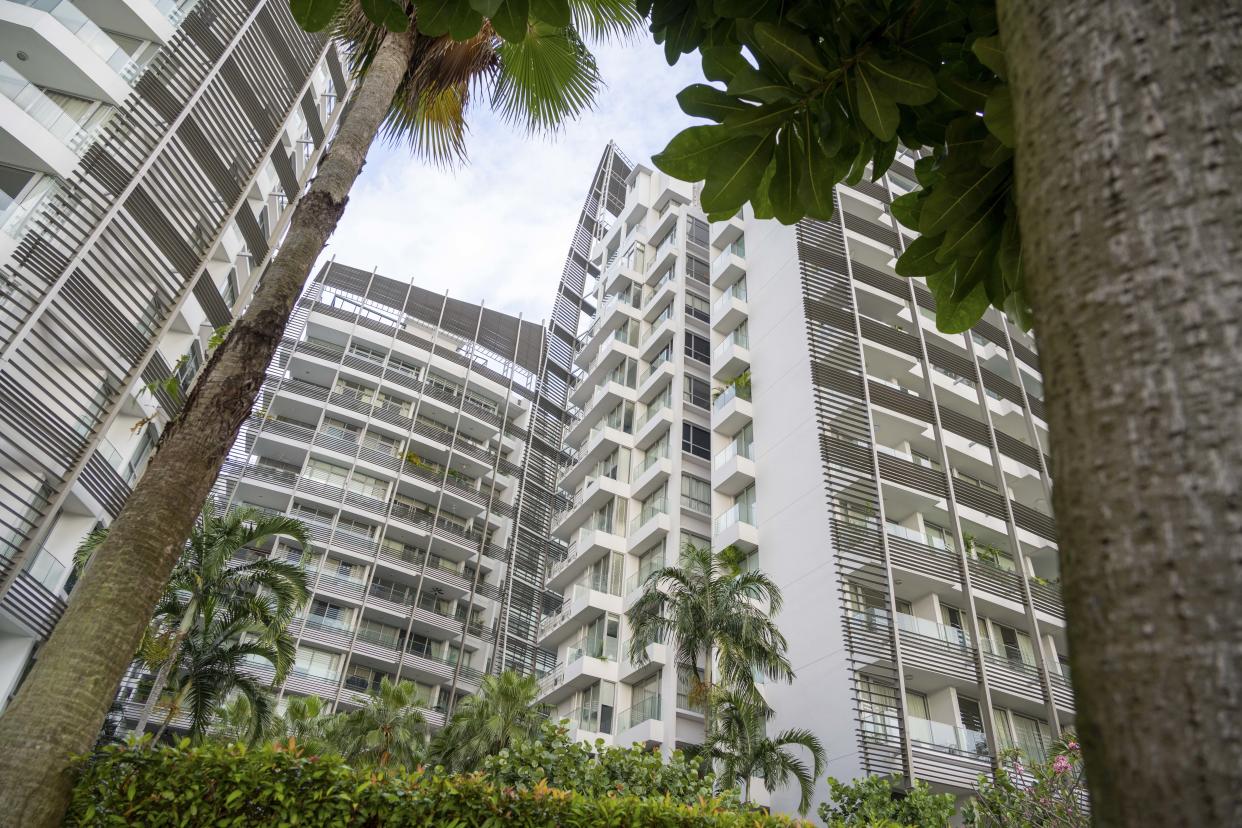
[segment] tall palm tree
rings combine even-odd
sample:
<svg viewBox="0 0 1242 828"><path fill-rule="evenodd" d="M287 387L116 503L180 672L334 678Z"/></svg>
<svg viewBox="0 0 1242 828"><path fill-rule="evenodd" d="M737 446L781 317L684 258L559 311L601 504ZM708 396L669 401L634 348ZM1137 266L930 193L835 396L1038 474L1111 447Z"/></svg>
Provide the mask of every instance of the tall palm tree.
<svg viewBox="0 0 1242 828"><path fill-rule="evenodd" d="M672 644L678 665L689 676L691 700L706 705L705 728L710 732L714 713L710 701L716 684L754 695L756 671L773 680L792 681L793 675L786 653L786 641L771 618L781 609L783 599L779 587L763 572L741 569L739 553L731 548L714 554L710 548L686 543L681 550L679 563L656 570L646 578L641 595L626 614L632 632L629 657L636 664L647 660L646 648L653 643Z"/></svg>
<svg viewBox="0 0 1242 828"><path fill-rule="evenodd" d="M373 693L367 706L342 717L332 735L332 740L339 745L346 760L353 763L384 768L400 766L412 770L422 758L427 742L427 722L417 707L426 704L416 684L407 680L394 683L384 676L377 690Z"/></svg>
<svg viewBox="0 0 1242 828"><path fill-rule="evenodd" d="M267 514L251 508L239 508L221 516L209 502L195 525L161 597L139 652L140 658L157 672L134 730L144 732L156 704L161 700L173 666L179 663L183 646L194 625L203 623L206 616L226 615L261 632L283 629L310 597L306 572L297 565L262 557L238 566L232 562L243 552L283 534L306 545L305 524L291 517ZM76 564L81 571L110 533L105 528L91 534L76 552Z"/></svg>
<svg viewBox="0 0 1242 828"><path fill-rule="evenodd" d="M228 744L240 743L253 744L267 733L255 733L254 725L256 718L255 709L248 696L238 692L216 708L206 734L206 738Z"/></svg>
<svg viewBox="0 0 1242 828"><path fill-rule="evenodd" d="M484 3L501 15L463 42L421 34L412 6L392 4L406 31L389 33L365 21L357 0L348 0L335 27L346 41L359 81L343 113L330 151L322 157L314 180L296 206L278 256L270 263L246 310L212 356L177 418L165 429L159 448L76 586L74 598L0 722L0 810L32 828L55 828L69 803L71 757L89 750L109 708L111 697L141 639L186 538L240 426L250 412L293 309L314 264L336 226L371 145L380 133L441 161L463 152L467 107L480 97L503 117L529 131L546 132L589 108L601 86L598 67L583 42L640 33L643 21L631 0L568 0L569 25L528 24L525 3ZM520 39L509 43L496 34L497 28ZM297 2L302 9L322 4Z"/></svg>
<svg viewBox="0 0 1242 828"><path fill-rule="evenodd" d="M767 735L766 721L772 712L762 700L756 700L751 693L716 689L711 703L715 725L708 734L699 752L713 760L719 779L742 786L744 803L750 802L752 778L760 778L769 792L794 780L800 788L799 813L805 815L810 806L816 781L824 771L825 751L817 737L810 730L799 728L789 729L772 736ZM790 751L790 747L801 747L811 756L812 768L808 770L805 762Z"/></svg>
<svg viewBox="0 0 1242 828"><path fill-rule="evenodd" d="M546 717L536 702L538 695L538 683L534 677L507 671L497 675L484 676L478 692L461 701L448 724L435 738L430 753L432 761L452 771L471 772L480 768L484 758L498 753L518 740L534 740L540 738Z"/></svg>

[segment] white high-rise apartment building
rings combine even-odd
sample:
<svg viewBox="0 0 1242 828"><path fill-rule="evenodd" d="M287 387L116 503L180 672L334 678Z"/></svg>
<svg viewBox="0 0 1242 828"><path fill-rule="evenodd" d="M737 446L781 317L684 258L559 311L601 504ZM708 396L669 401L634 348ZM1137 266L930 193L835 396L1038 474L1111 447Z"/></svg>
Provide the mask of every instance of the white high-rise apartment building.
<svg viewBox="0 0 1242 828"><path fill-rule="evenodd" d="M965 793L999 750L1013 745L1037 759L1073 720L1050 494L1041 384L1033 341L992 310L968 335L941 335L934 326L934 298L921 282L896 277L892 263L912 238L890 216L888 203L914 186L913 159L903 154L877 182L837 188L837 211L830 222L804 221L790 228L743 213L709 226L697 203L695 188L629 162L610 145L600 169L625 186L625 199L589 199L591 246L571 402L579 410L566 429L565 444L576 453L560 480L569 505L554 522L554 533L569 543L566 558L550 563L547 588L563 597L542 624L542 644L557 651L557 666L541 680L542 696L580 737L671 748L701 740L704 726L665 647L652 647L647 665L629 663L626 613L644 576L662 562L674 562L683 541L740 548L783 589L786 607L778 617L797 679L763 688L776 714L770 728L809 727L823 740L836 778L895 773ZM774 794L773 807L792 811L798 796L788 789Z"/></svg>
<svg viewBox="0 0 1242 828"><path fill-rule="evenodd" d="M281 241L293 208L334 128L349 87L339 57L324 37L300 31L281 0L0 0L0 708L64 609L74 549L86 533L116 516L170 415L176 413L185 393L171 394L166 381L173 376L184 393L202 366L211 332L233 321Z"/></svg>

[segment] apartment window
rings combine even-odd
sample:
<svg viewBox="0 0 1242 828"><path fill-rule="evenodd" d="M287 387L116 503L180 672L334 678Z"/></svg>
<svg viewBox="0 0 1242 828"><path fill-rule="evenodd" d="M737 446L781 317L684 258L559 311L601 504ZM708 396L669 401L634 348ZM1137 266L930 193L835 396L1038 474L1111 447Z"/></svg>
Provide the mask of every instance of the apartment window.
<svg viewBox="0 0 1242 828"><path fill-rule="evenodd" d="M325 435L350 442L357 442L360 427L354 424L331 417L325 417L319 432Z"/></svg>
<svg viewBox="0 0 1242 828"><path fill-rule="evenodd" d="M900 731L896 688L879 683L871 678L863 676L859 678L857 691L859 712L864 738L881 741L896 737Z"/></svg>
<svg viewBox="0 0 1242 828"><path fill-rule="evenodd" d="M409 417L411 412L411 403L408 401L390 394L379 392L377 401L380 409L398 414L404 417Z"/></svg>
<svg viewBox="0 0 1242 828"><path fill-rule="evenodd" d="M692 216L687 216L687 241L705 248L709 245L709 229L706 223Z"/></svg>
<svg viewBox="0 0 1242 828"><path fill-rule="evenodd" d="M689 475L683 475L681 479L681 507L703 514L710 514L711 487L708 481Z"/></svg>
<svg viewBox="0 0 1242 828"><path fill-rule="evenodd" d="M939 461L927 455L912 449L910 453L915 463L926 467L938 470L941 468Z"/></svg>
<svg viewBox="0 0 1242 828"><path fill-rule="evenodd" d="M708 382L700 378L687 374L683 388L683 400L687 403L705 410L710 410L711 400L711 390Z"/></svg>
<svg viewBox="0 0 1242 828"><path fill-rule="evenodd" d="M382 365L386 358L387 352L368 347L355 342L350 344L349 353L350 355L370 362Z"/></svg>
<svg viewBox="0 0 1242 828"><path fill-rule="evenodd" d="M316 599L312 604L308 613L308 619L319 626L345 631L350 629L353 617L353 609L336 604L330 603L321 599Z"/></svg>
<svg viewBox="0 0 1242 828"><path fill-rule="evenodd" d="M1032 763L1041 763L1046 761L1048 749L1051 743L1051 735L1048 727L1044 722L1012 712L1012 722L1018 748Z"/></svg>
<svg viewBox="0 0 1242 828"><path fill-rule="evenodd" d="M353 382L342 378L338 378L335 387L335 392L341 394L353 397L364 403L371 403L377 390L362 384Z"/></svg>
<svg viewBox="0 0 1242 828"><path fill-rule="evenodd" d="M690 358L705 364L709 364L710 358L710 343L708 339L688 331L685 332L684 349L685 355Z"/></svg>
<svg viewBox="0 0 1242 828"><path fill-rule="evenodd" d="M623 534L626 516L626 500L614 498L606 502L589 520L590 528L612 534Z"/></svg>
<svg viewBox="0 0 1242 828"><path fill-rule="evenodd" d="M634 403L626 401L619 404L610 411L606 421L607 426L618 429L628 434L633 432L634 408Z"/></svg>
<svg viewBox="0 0 1242 828"><path fill-rule="evenodd" d="M961 726L968 731L981 735L983 731L983 724L980 707L977 701L959 694L958 698Z"/></svg>
<svg viewBox="0 0 1242 828"><path fill-rule="evenodd" d="M360 564L351 563L334 558L329 558L325 570L327 574L356 583L362 583L365 579L365 567Z"/></svg>
<svg viewBox="0 0 1242 828"><path fill-rule="evenodd" d="M348 484L348 490L370 497L382 500L387 498L389 487L389 483L383 479L355 470Z"/></svg>
<svg viewBox="0 0 1242 828"><path fill-rule="evenodd" d="M706 429L691 423L683 422L682 450L700 458L709 459L711 455L710 444L710 432Z"/></svg>
<svg viewBox="0 0 1242 828"><path fill-rule="evenodd" d="M461 385L433 371L428 371L427 378L427 383L431 388L439 390L453 397L457 397L461 395L463 389Z"/></svg>
<svg viewBox="0 0 1242 828"><path fill-rule="evenodd" d="M389 360L389 368L410 376L416 379L421 376L421 366L393 356Z"/></svg>
<svg viewBox="0 0 1242 828"><path fill-rule="evenodd" d="M687 546L692 546L696 548L702 548L709 547L711 542L709 538L682 530L679 539L680 544L679 548L684 548Z"/></svg>
<svg viewBox="0 0 1242 828"><path fill-rule="evenodd" d="M400 439L374 431L369 429L363 441L363 445L373 450L395 457L401 455L402 442Z"/></svg>
<svg viewBox="0 0 1242 828"><path fill-rule="evenodd" d="M710 322L710 302L705 298L692 292L685 293L686 312L687 317L706 322Z"/></svg>
<svg viewBox="0 0 1242 828"><path fill-rule="evenodd" d="M686 274L689 279L693 280L705 285L709 284L710 272L709 265L703 260L695 256L688 254L686 258Z"/></svg>
<svg viewBox="0 0 1242 828"><path fill-rule="evenodd" d="M236 268L231 268L226 278L226 286L224 298L225 303L231 308L236 302L238 297L239 291Z"/></svg>
<svg viewBox="0 0 1242 828"><path fill-rule="evenodd" d="M295 672L302 674L333 681L338 678L341 658L339 654L310 649L299 649L295 661Z"/></svg>
<svg viewBox="0 0 1242 828"><path fill-rule="evenodd" d="M311 458L308 462L304 473L305 477L343 488L348 477L348 468Z"/></svg>
<svg viewBox="0 0 1242 828"><path fill-rule="evenodd" d="M368 619L364 619L359 623L358 638L369 643L376 644L393 649L400 649L401 640L404 632L399 628Z"/></svg>
<svg viewBox="0 0 1242 828"><path fill-rule="evenodd" d="M955 551L955 547L952 535L947 529L932 522L925 521L924 524L926 536L930 545L934 547L951 551Z"/></svg>
<svg viewBox="0 0 1242 828"><path fill-rule="evenodd" d="M337 526L337 530L360 535L372 540L374 536L375 527L370 524L361 521L357 521L342 516L338 519Z"/></svg>

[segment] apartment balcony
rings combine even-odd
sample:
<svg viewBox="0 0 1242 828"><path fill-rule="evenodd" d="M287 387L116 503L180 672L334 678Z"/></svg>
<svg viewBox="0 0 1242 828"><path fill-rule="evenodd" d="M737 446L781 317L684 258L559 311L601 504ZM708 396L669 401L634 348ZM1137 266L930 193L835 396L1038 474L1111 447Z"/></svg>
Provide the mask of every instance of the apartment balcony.
<svg viewBox="0 0 1242 828"><path fill-rule="evenodd" d="M609 373L627 358L638 359L637 347L617 337L618 330L600 346L599 351L571 392L570 401L574 404L581 407L588 401L595 388L604 383Z"/></svg>
<svg viewBox="0 0 1242 828"><path fill-rule="evenodd" d="M628 747L634 744L639 744L649 747L657 747L664 742L664 728L661 716L661 695L653 694L641 700L621 712L618 717L614 743L620 747Z"/></svg>
<svg viewBox="0 0 1242 828"><path fill-rule="evenodd" d="M744 220L740 211L726 220L712 223L710 227L710 243L713 248L726 248L743 236L745 227Z"/></svg>
<svg viewBox="0 0 1242 828"><path fill-rule="evenodd" d="M632 519L629 525L627 551L633 553L646 548L654 542L667 536L670 530L671 523L665 498L661 497L652 502L644 505L637 516Z"/></svg>
<svg viewBox="0 0 1242 828"><path fill-rule="evenodd" d="M639 376L637 392L637 400L645 404L650 403L662 390L665 382L671 380L675 373L676 367L673 361L668 358L664 358L645 369Z"/></svg>
<svg viewBox="0 0 1242 828"><path fill-rule="evenodd" d="M989 774L991 767L986 739L982 733L965 729L957 725L907 715L907 727L914 759L915 774L919 779L959 788L972 789L980 776Z"/></svg>
<svg viewBox="0 0 1242 828"><path fill-rule="evenodd" d="M553 536L567 541L580 525L607 502L615 497L630 498L629 484L603 475L587 480L575 494L571 505L553 518Z"/></svg>
<svg viewBox="0 0 1242 828"><path fill-rule="evenodd" d="M1045 702L1038 667L1015 652L997 654L990 640L983 639L984 659L988 677L993 693L1005 693L1029 702L1040 704Z"/></svg>
<svg viewBox="0 0 1242 828"><path fill-rule="evenodd" d="M65 178L69 176L92 137L92 133L82 129L77 121L12 66L0 60L0 162L30 170L49 173Z"/></svg>
<svg viewBox="0 0 1242 828"><path fill-rule="evenodd" d="M596 387L588 400L582 407L581 416L572 422L566 432L565 442L572 446L580 446L587 438L602 416L607 414L623 401L636 401L637 395L635 390L613 379L609 379Z"/></svg>
<svg viewBox="0 0 1242 828"><path fill-rule="evenodd" d="M732 546L744 552L749 552L758 548L759 541L757 528L754 523L754 504L736 503L713 521L713 548L719 550Z"/></svg>
<svg viewBox="0 0 1242 828"><path fill-rule="evenodd" d="M629 641L622 641L619 651L619 667L618 676L619 680L632 684L647 678L659 671L669 663L667 645L658 643L650 644L645 648L645 660L632 660L629 651Z"/></svg>
<svg viewBox="0 0 1242 828"><path fill-rule="evenodd" d="M743 277L746 273L745 248L739 241L731 244L723 250L711 263L710 272L712 286L720 290L724 290Z"/></svg>
<svg viewBox="0 0 1242 828"><path fill-rule="evenodd" d="M667 271L674 270L680 245L676 229L666 234L648 261L645 281L649 284L656 283ZM671 211L663 217L657 230L651 234L650 238L654 239L661 238L661 227L675 225L678 215L676 211Z"/></svg>
<svg viewBox="0 0 1242 828"><path fill-rule="evenodd" d="M976 683L975 650L967 633L931 620L903 613L897 613L897 626L900 633L902 656L907 670L920 671L948 677L966 683Z"/></svg>
<svg viewBox="0 0 1242 828"><path fill-rule="evenodd" d="M611 552L625 553L626 541L623 536L600 529L589 527L582 527L569 545L566 557L550 565L547 578L547 588L556 591L562 591L570 587L579 576L590 566Z"/></svg>
<svg viewBox="0 0 1242 828"><path fill-rule="evenodd" d="M753 407L751 401L737 392L736 386L731 386L718 396L713 404L712 415L712 430L730 436L736 435L744 426L753 420Z"/></svg>
<svg viewBox="0 0 1242 828"><path fill-rule="evenodd" d="M672 471L672 462L666 455L653 455L645 458L635 469L631 477L631 496L642 501L670 479Z"/></svg>
<svg viewBox="0 0 1242 828"><path fill-rule="evenodd" d="M644 289L641 310L641 317L644 322L653 323L674 299L679 282L675 268L666 272L656 284Z"/></svg>
<svg viewBox="0 0 1242 828"><path fill-rule="evenodd" d="M722 334L730 333L747 320L749 308L747 296L744 290L740 291L735 289L744 282L738 282L725 292L713 303L711 313L711 329Z"/></svg>
<svg viewBox="0 0 1242 828"><path fill-rule="evenodd" d="M722 382L736 377L748 369L750 365L749 342L748 335L741 330L735 330L716 346L712 355L712 374L715 379Z"/></svg>
<svg viewBox="0 0 1242 828"><path fill-rule="evenodd" d="M1053 674L1049 676L1052 689L1053 700L1057 708L1073 715L1076 710L1074 694L1070 681L1064 676L1057 674Z"/></svg>
<svg viewBox="0 0 1242 828"><path fill-rule="evenodd" d="M587 584L575 584L572 590L564 596L562 608L556 613L545 617L540 624L539 640L540 646L552 648L569 638L585 624L606 613L620 614L622 610L622 597L598 590Z"/></svg>
<svg viewBox="0 0 1242 828"><path fill-rule="evenodd" d="M637 423L634 435L634 446L639 449L645 451L665 433L671 425L676 413L670 405L663 405L655 410L648 409L640 418Z"/></svg>
<svg viewBox="0 0 1242 828"><path fill-rule="evenodd" d="M616 682L618 678L618 666L615 638L610 647L604 642L594 642L581 639L566 646L564 660L551 672L539 680L539 703L549 705L557 704L580 690L585 689L600 681Z"/></svg>
<svg viewBox="0 0 1242 828"><path fill-rule="evenodd" d="M582 337L582 345L574 360L575 364L586 370L602 346L615 332L629 321L641 318L640 311L623 295L613 295L606 298L597 310L595 321Z"/></svg>
<svg viewBox="0 0 1242 828"><path fill-rule="evenodd" d="M620 429L600 422L590 432L585 443L579 450L578 457L562 476L560 482L561 487L567 490L577 488L585 479L598 461L602 459L619 446L628 446L631 439L630 435Z"/></svg>
<svg viewBox="0 0 1242 828"><path fill-rule="evenodd" d="M643 361L649 361L656 357L673 339L680 324L671 315L658 322L641 340L639 355Z"/></svg>
<svg viewBox="0 0 1242 828"><path fill-rule="evenodd" d="M731 497L737 495L755 482L756 470L750 447L740 451L736 441L733 441L716 455L713 461L712 484L715 491Z"/></svg>

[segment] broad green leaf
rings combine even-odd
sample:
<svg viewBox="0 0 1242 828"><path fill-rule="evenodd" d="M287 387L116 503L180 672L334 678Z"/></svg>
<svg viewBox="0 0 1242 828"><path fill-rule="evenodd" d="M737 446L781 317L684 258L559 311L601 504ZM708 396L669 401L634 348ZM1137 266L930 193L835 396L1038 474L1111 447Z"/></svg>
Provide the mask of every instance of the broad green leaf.
<svg viewBox="0 0 1242 828"><path fill-rule="evenodd" d="M899 114L897 106L888 94L881 89L865 68L861 68L854 75L853 87L858 116L867 129L882 141L886 142L894 138L899 120Z"/></svg>
<svg viewBox="0 0 1242 828"><path fill-rule="evenodd" d="M521 43L527 35L529 14L529 0L503 0L495 14L490 17L491 24L498 34L505 40L512 43Z"/></svg>
<svg viewBox="0 0 1242 828"><path fill-rule="evenodd" d="M950 41L959 42L965 30L965 17L956 4L949 4L942 0L924 0L905 23L907 35L902 44L903 48L930 60L939 58L941 54L941 46Z"/></svg>
<svg viewBox="0 0 1242 828"><path fill-rule="evenodd" d="M495 15L500 7L503 0L469 0L471 7L485 17L490 18Z"/></svg>
<svg viewBox="0 0 1242 828"><path fill-rule="evenodd" d="M1007 80L1007 66L1000 38L997 34L992 36L976 39L971 48L974 54L984 66L991 70L1003 80Z"/></svg>
<svg viewBox="0 0 1242 828"><path fill-rule="evenodd" d="M913 241L898 259L894 268L895 272L900 276L913 278L918 277L925 277L931 274L944 269L944 265L937 262L935 257L943 238L942 236L921 236Z"/></svg>
<svg viewBox="0 0 1242 828"><path fill-rule="evenodd" d="M929 68L917 60L905 59L885 61L875 57L870 57L862 61L869 79L892 100L898 103L913 105L920 105L932 101L938 93L934 75Z"/></svg>
<svg viewBox="0 0 1242 828"><path fill-rule="evenodd" d="M448 34L455 40L464 40L478 33L482 25L482 16L470 6L466 0L418 0L416 8L418 25L421 34L435 37Z"/></svg>
<svg viewBox="0 0 1242 828"><path fill-rule="evenodd" d="M670 66L675 64L681 55L690 53L705 40L706 30L698 17L694 6L687 4L686 8L663 30L665 57Z"/></svg>
<svg viewBox="0 0 1242 828"><path fill-rule="evenodd" d="M921 203L926 194L922 190L916 190L893 199L890 205L891 214L904 226L917 231L919 213L921 212Z"/></svg>
<svg viewBox="0 0 1242 828"><path fill-rule="evenodd" d="M704 179L708 173L709 165L723 147L736 137L726 128L718 124L691 127L677 134L662 151L652 157L653 164L662 171L675 178L685 181L696 181Z"/></svg>
<svg viewBox="0 0 1242 828"><path fill-rule="evenodd" d="M725 18L748 18L755 17L769 4L771 0L714 0L713 10L716 15Z"/></svg>
<svg viewBox="0 0 1242 828"><path fill-rule="evenodd" d="M769 193L770 184L776 168L773 164L769 164L766 168L754 195L750 201L752 211L756 219L769 219L776 218Z"/></svg>
<svg viewBox="0 0 1242 828"><path fill-rule="evenodd" d="M984 112L984 122L991 133L1006 147L1011 148L1015 147L1015 141L1012 99L1008 85L1001 85L988 97Z"/></svg>
<svg viewBox="0 0 1242 828"><path fill-rule="evenodd" d="M849 186L853 186L860 182L866 171L867 166L871 158L871 148L873 139L868 135L860 136L864 139L853 150L854 155L846 174L841 181Z"/></svg>
<svg viewBox="0 0 1242 828"><path fill-rule="evenodd" d="M979 160L984 166L993 167L1006 162L1013 158L1014 153L1012 149L1003 145L994 135L989 134L984 140L980 149Z"/></svg>
<svg viewBox="0 0 1242 828"><path fill-rule="evenodd" d="M1008 316L1024 331L1030 331L1034 323L1034 316L1024 291L1017 291L1008 295L1005 301L1004 309Z"/></svg>
<svg viewBox="0 0 1242 828"><path fill-rule="evenodd" d="M682 110L688 115L707 118L720 122L730 115L753 107L717 88L704 84L693 84L678 93L677 100Z"/></svg>
<svg viewBox="0 0 1242 828"><path fill-rule="evenodd" d="M1001 233L1001 241L997 256L998 267L1003 277L1005 290L1007 294L1018 290L1023 284L1022 261L1022 251L1018 220L1014 212L1010 211Z"/></svg>
<svg viewBox="0 0 1242 828"><path fill-rule="evenodd" d="M531 16L540 21L558 28L563 28L569 25L571 21L571 12L569 0L530 0L530 7Z"/></svg>
<svg viewBox="0 0 1242 828"><path fill-rule="evenodd" d="M921 213L919 230L925 235L937 235L952 225L978 210L995 190L1009 178L1011 170L1007 164L989 169L978 167L972 170L965 170L948 177L934 187L929 195Z"/></svg>
<svg viewBox="0 0 1242 828"><path fill-rule="evenodd" d="M728 83L739 69L751 67L741 53L740 48L735 48L723 46L704 46L701 50L703 75L709 80Z"/></svg>
<svg viewBox="0 0 1242 828"><path fill-rule="evenodd" d="M300 27L309 32L317 32L323 30L330 24L343 0L290 0L290 9L293 17Z"/></svg>
<svg viewBox="0 0 1242 828"><path fill-rule="evenodd" d="M964 64L958 62L939 71L936 76L937 85L944 98L956 108L969 113L982 112L992 85L968 77Z"/></svg>
<svg viewBox="0 0 1242 828"><path fill-rule="evenodd" d="M843 172L832 155L828 154L810 124L809 116L804 116L802 136L803 157L801 163L802 173L798 191L799 199L807 215L813 218L826 221L832 217L834 208L834 186Z"/></svg>
<svg viewBox="0 0 1242 828"><path fill-rule="evenodd" d="M799 105L797 102L782 102L757 106L747 106L725 118L724 125L736 134L747 133L767 133L773 131L793 118Z"/></svg>
<svg viewBox="0 0 1242 828"><path fill-rule="evenodd" d="M768 79L758 71L748 65L737 70L728 84L727 90L729 94L764 103L773 103L781 101L794 100L797 96L797 91L780 82Z"/></svg>
<svg viewBox="0 0 1242 828"><path fill-rule="evenodd" d="M388 0L359 0L359 4L364 14L370 22L383 27L388 15L388 9L390 5L394 5Z"/></svg>
<svg viewBox="0 0 1242 828"><path fill-rule="evenodd" d="M994 238L991 243L977 251L956 260L952 298L957 301L961 301L978 287L983 286L986 294L986 281L994 266L998 240Z"/></svg>
<svg viewBox="0 0 1242 828"><path fill-rule="evenodd" d="M772 157L775 138L770 134L766 136L758 135L745 135L734 138L714 153L700 198L703 209L710 211L738 210L754 193Z"/></svg>
<svg viewBox="0 0 1242 828"><path fill-rule="evenodd" d="M880 179L893 163L898 147L898 140L895 136L891 141L877 144L871 163L871 179L874 183Z"/></svg>
<svg viewBox="0 0 1242 828"><path fill-rule="evenodd" d="M802 154L801 142L793 129L787 128L781 131L775 147L773 164L774 170L769 187L769 193L776 219L783 224L793 224L805 214L798 197L798 190L801 177L800 159Z"/></svg>
<svg viewBox="0 0 1242 828"><path fill-rule="evenodd" d="M787 74L797 67L808 74L823 76L828 73L828 68L824 66L809 37L798 30L769 23L757 23L754 27L754 44L759 52Z"/></svg>
<svg viewBox="0 0 1242 828"><path fill-rule="evenodd" d="M940 262L946 264L962 257L976 253L998 237L1003 225L1005 198L995 198L985 208L954 223L946 229L944 239L936 258Z"/></svg>
<svg viewBox="0 0 1242 828"><path fill-rule="evenodd" d="M952 292L955 282L953 270L950 269L927 277L927 282L936 300L937 305L936 322L938 330L945 333L962 333L974 325L982 316L989 304L984 286L981 282L968 294L960 299L952 299Z"/></svg>
<svg viewBox="0 0 1242 828"><path fill-rule="evenodd" d="M923 188L932 188L943 179L943 174L940 168L940 160L933 155L927 155L915 161L914 168L917 181Z"/></svg>

